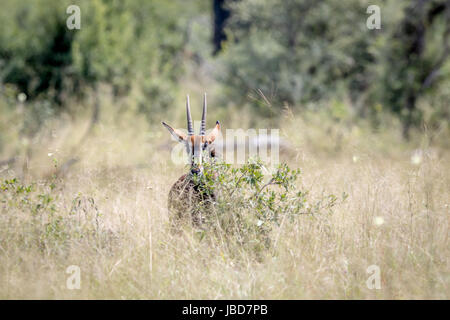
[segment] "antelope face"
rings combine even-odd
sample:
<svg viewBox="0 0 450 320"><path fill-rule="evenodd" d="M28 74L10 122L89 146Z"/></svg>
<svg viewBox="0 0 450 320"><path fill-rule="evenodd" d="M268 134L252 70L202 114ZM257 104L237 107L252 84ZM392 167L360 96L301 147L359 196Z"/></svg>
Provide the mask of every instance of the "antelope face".
<svg viewBox="0 0 450 320"><path fill-rule="evenodd" d="M186 108L188 133L187 135L180 131L163 122L162 123L168 130L172 136L180 142L185 144L186 150L188 154L190 163L190 173L197 175L202 174L203 170L202 162L205 154L211 157L215 157L215 152L213 144L220 132L220 123L217 121L214 129L206 136L206 115L207 111L206 94L204 96L201 126L199 135L195 135L194 133L191 115L190 111L189 96L187 98Z"/></svg>

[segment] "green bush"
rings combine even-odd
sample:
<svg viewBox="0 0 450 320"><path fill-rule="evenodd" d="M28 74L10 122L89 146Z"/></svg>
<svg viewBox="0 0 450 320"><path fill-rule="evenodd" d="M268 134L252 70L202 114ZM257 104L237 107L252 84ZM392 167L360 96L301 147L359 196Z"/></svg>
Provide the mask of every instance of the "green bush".
<svg viewBox="0 0 450 320"><path fill-rule="evenodd" d="M272 231L283 224L295 221L300 215L332 214L332 208L338 203L338 198L332 194L324 196L317 200L313 201L308 191L298 189L296 182L300 175L300 169L292 170L287 164L280 164L268 178L264 174L268 169L261 160L250 160L245 164L239 167L234 167L219 160L205 164L204 174L195 178L200 190L207 196L205 202L198 207L206 228L200 232L201 237L208 235L221 240L225 239L230 245L235 244L257 252L272 245ZM214 201L214 206L209 205L209 201ZM342 201L347 197L343 194Z"/></svg>
<svg viewBox="0 0 450 320"><path fill-rule="evenodd" d="M73 242L86 242L92 247L112 247L117 236L112 232L103 227L102 217L93 198L81 195L77 195L71 202L71 206L67 208L62 206L63 202L59 197L61 187L57 180L27 184L23 184L15 178L2 181L0 185L0 231L0 246L5 247L10 243L18 244L21 250L37 248L44 254L67 253Z"/></svg>

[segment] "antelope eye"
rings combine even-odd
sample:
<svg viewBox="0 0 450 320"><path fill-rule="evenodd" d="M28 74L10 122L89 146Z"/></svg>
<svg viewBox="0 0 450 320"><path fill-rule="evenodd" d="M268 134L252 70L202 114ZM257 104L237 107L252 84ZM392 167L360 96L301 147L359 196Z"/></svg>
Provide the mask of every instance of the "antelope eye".
<svg viewBox="0 0 450 320"><path fill-rule="evenodd" d="M208 146L208 142L206 142L203 144L203 148L201 149L205 150Z"/></svg>

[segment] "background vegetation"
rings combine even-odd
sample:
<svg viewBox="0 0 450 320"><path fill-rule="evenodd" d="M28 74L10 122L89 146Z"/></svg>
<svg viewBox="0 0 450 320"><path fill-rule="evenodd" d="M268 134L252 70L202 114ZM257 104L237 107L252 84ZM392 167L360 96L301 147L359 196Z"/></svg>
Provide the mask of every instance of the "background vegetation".
<svg viewBox="0 0 450 320"><path fill-rule="evenodd" d="M0 15L0 298L449 298L449 260L450 138L450 6L446 0L377 1L243 0L185 1L139 0L19 1L3 0ZM184 129L184 95L190 93L194 117L199 119L201 94L207 91L209 102L208 125L219 119L223 128L278 128L286 144L280 155L290 172L275 178L282 182L292 175L288 189L279 184L268 187L253 204L249 197L272 177L260 167L214 168L224 174L222 187L239 189L219 206L220 227L231 232L215 233L214 238L202 237L192 229L181 236L169 233L166 198L171 185L187 169L169 161L173 142L161 124L161 119ZM66 289L66 268L72 264L82 267L82 289L73 291ZM66 7L76 3L81 9L81 30L68 30ZM382 275L382 290L367 289L367 266L379 265ZM368 5L381 7L381 29L369 30L366 25ZM238 180L241 173L250 179Z"/></svg>

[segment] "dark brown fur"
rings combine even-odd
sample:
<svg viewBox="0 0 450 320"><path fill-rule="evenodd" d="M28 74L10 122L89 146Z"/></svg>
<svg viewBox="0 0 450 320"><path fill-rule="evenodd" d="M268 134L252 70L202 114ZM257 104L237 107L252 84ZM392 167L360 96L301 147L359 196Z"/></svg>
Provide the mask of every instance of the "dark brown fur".
<svg viewBox="0 0 450 320"><path fill-rule="evenodd" d="M191 222L196 227L201 227L205 220L203 213L199 205L202 203L209 207L215 200L215 196L206 194L205 192L201 190L201 186L195 184L190 174L185 174L180 177L170 190L168 198L168 204L170 219L172 226L177 227L180 223Z"/></svg>

